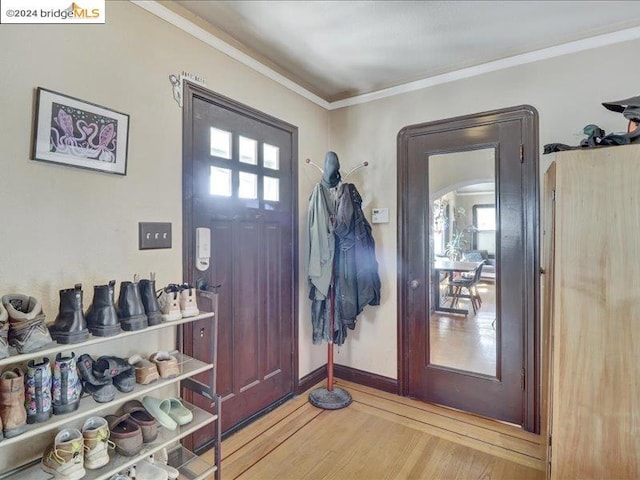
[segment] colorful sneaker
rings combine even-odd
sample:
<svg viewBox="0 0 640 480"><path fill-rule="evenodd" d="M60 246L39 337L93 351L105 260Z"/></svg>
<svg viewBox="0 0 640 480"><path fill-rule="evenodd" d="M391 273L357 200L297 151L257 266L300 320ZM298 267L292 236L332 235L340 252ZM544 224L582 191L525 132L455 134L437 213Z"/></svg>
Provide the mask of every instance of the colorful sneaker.
<svg viewBox="0 0 640 480"><path fill-rule="evenodd" d="M173 321L181 319L182 315L180 307L180 287L175 284L170 284L161 290L158 299L160 310L165 321Z"/></svg>
<svg viewBox="0 0 640 480"><path fill-rule="evenodd" d="M196 292L195 288L185 283L181 286L180 297L180 309L182 317L185 318L195 316L199 314L199 310L197 306L196 297Z"/></svg>
<svg viewBox="0 0 640 480"><path fill-rule="evenodd" d="M51 396L52 386L52 375L51 366L48 358L44 358L41 363L37 363L33 360L29 361L25 380L25 405L27 413L27 423L30 424L43 422L48 420L52 414L52 400Z"/></svg>
<svg viewBox="0 0 640 480"><path fill-rule="evenodd" d="M16 348L19 354L32 352L54 342L45 324L45 317L40 302L33 297L17 294L2 296L2 301L3 305L7 311L9 319L9 332L8 339L10 345Z"/></svg>
<svg viewBox="0 0 640 480"><path fill-rule="evenodd" d="M56 436L53 443L44 451L41 463L42 470L55 476L56 479L73 480L78 480L85 476L86 472L84 468L84 440L80 431L76 429L62 429Z"/></svg>
<svg viewBox="0 0 640 480"><path fill-rule="evenodd" d="M107 421L101 417L91 417L84 422L82 430L84 441L84 467L91 470L99 468L105 465L109 462L109 456L108 449L115 449L115 444L109 440L110 432Z"/></svg>
<svg viewBox="0 0 640 480"><path fill-rule="evenodd" d="M58 353L55 360L53 374L52 390L53 402L53 414L63 414L75 411L79 406L80 397L82 392L82 385L77 370L75 353L68 357L63 357Z"/></svg>

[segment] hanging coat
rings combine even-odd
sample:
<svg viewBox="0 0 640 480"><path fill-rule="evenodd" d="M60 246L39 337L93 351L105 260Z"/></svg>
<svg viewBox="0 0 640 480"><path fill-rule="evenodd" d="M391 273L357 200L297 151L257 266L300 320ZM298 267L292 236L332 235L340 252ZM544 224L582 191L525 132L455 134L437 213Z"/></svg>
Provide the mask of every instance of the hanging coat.
<svg viewBox="0 0 640 480"><path fill-rule="evenodd" d="M375 245L370 226L361 209L362 199L354 184L342 184L334 227L334 232L336 239L336 252L334 262L334 277L336 296L334 342L339 345L343 343L347 333L346 328L354 329L356 324L356 318L362 311L366 305L379 305L381 284L378 272L378 265L375 255Z"/></svg>
<svg viewBox="0 0 640 480"><path fill-rule="evenodd" d="M332 218L335 214L335 206L328 188L319 183L314 188L310 200L308 214L309 247L308 278L311 286L309 297L312 301L312 309L313 343L317 344L323 341L331 341L333 336L330 332L328 305L327 299L331 282L335 248L335 239L332 226Z"/></svg>

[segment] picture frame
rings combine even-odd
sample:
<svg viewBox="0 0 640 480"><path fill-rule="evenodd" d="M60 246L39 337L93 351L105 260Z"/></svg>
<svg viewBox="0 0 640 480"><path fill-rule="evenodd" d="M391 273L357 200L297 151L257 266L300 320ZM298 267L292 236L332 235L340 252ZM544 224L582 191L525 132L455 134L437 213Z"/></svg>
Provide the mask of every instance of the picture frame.
<svg viewBox="0 0 640 480"><path fill-rule="evenodd" d="M33 160L65 165L119 175L126 175L128 147L129 115L105 107L38 86L37 90L32 151Z"/></svg>

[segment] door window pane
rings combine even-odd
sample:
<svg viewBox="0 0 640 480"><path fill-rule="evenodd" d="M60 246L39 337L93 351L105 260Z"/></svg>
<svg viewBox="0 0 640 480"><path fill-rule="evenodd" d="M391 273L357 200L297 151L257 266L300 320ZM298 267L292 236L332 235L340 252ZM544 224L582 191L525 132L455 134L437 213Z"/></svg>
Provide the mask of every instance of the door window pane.
<svg viewBox="0 0 640 480"><path fill-rule="evenodd" d="M257 141L253 139L241 136L239 136L239 162L255 165L257 165Z"/></svg>
<svg viewBox="0 0 640 480"><path fill-rule="evenodd" d="M251 173L243 172L239 172L239 189L238 194L239 198L252 199L257 199L257 175Z"/></svg>
<svg viewBox="0 0 640 480"><path fill-rule="evenodd" d="M232 133L212 127L210 129L210 155L228 159L232 158Z"/></svg>
<svg viewBox="0 0 640 480"><path fill-rule="evenodd" d="M267 168L277 170L279 169L279 147L274 146L265 143L263 146L263 155L264 167Z"/></svg>
<svg viewBox="0 0 640 480"><path fill-rule="evenodd" d="M210 194L230 197L232 194L232 186L231 181L232 177L232 173L230 169L226 169L215 167L210 167Z"/></svg>
<svg viewBox="0 0 640 480"><path fill-rule="evenodd" d="M264 198L265 201L273 201L275 202L279 201L279 179L277 178L269 177L265 176L264 178L263 176Z"/></svg>

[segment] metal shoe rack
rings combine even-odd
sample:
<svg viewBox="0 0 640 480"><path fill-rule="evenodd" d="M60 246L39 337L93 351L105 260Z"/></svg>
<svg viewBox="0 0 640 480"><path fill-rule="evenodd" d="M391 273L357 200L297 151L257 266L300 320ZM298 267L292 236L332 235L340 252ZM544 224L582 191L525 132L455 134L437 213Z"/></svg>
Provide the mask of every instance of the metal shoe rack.
<svg viewBox="0 0 640 480"><path fill-rule="evenodd" d="M118 393L113 401L106 403L98 403L89 396L81 398L79 408L71 413L52 416L48 421L28 425L25 432L15 437L0 440L0 457L7 454L2 452L9 445L21 443L42 435L50 435L52 440L59 429L68 427L79 428L85 419L91 416L111 414L128 400L138 399L166 386L180 382L181 392L192 398L195 393L208 399L213 413L183 401L184 405L193 412L193 421L170 432L160 426L158 439L151 443L146 443L137 455L128 457L110 451L110 462L103 467L95 470L86 470L85 480L106 480L146 457L164 448L169 451L169 465L179 469L181 478L197 480L220 479L220 429L221 399L215 392L215 357L217 338L217 294L206 292L213 311L175 321L166 322L137 331L127 331L111 337L90 337L88 341L72 344L54 344L49 348L26 354L14 355L0 360L0 371L10 365L25 364L30 360L82 348L101 343L117 341L151 331L178 327L177 350L171 353L178 358L180 373L177 377L159 380L147 385L137 384L131 393ZM185 335L195 323L204 320L208 320L212 335L212 363L207 363L183 354ZM205 427L215 429L214 465L208 464L178 443L195 432ZM0 479L23 480L49 480L55 477L43 471L40 466L41 456L27 459L23 465L10 471L0 473ZM206 374L206 383L193 378L201 374Z"/></svg>

